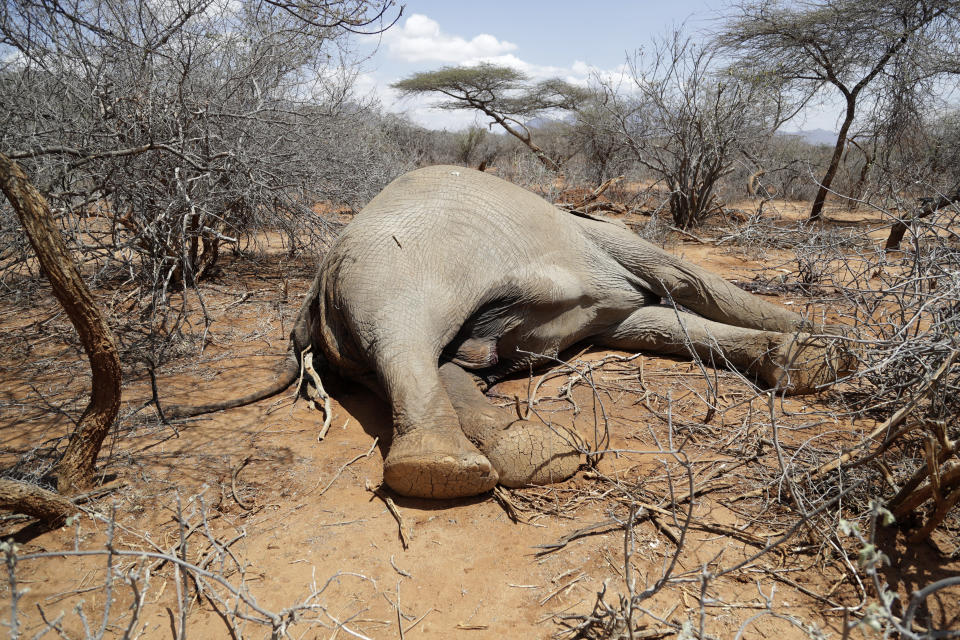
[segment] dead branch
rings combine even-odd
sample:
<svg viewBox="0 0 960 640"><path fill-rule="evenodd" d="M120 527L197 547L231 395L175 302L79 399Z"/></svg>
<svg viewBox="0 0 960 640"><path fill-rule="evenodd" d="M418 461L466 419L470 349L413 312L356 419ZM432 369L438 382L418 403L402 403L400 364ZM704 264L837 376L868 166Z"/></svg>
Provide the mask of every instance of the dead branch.
<svg viewBox="0 0 960 640"><path fill-rule="evenodd" d="M397 522L399 530L399 535L403 549L408 549L411 536L400 513L391 497L380 487L372 487L368 480L365 484L366 490L372 493L383 501L391 514Z"/></svg>
<svg viewBox="0 0 960 640"><path fill-rule="evenodd" d="M78 508L68 499L60 495L37 486L6 479L0 479L0 508L7 509L34 517L50 526L59 526L69 517L79 512Z"/></svg>

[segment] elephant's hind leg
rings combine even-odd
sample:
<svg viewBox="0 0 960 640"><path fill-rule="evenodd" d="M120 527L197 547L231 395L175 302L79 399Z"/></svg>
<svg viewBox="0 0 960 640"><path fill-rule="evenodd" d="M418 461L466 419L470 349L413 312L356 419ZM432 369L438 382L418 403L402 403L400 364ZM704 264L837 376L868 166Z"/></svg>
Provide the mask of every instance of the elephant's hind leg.
<svg viewBox="0 0 960 640"><path fill-rule="evenodd" d="M456 364L448 363L440 366L440 377L460 421L461 428L468 438L481 449L493 465L499 477L500 484L510 487L545 484L562 481L574 474L580 463L580 453L571 435L535 422L519 419L512 410L493 406L478 388L472 376Z"/></svg>
<svg viewBox="0 0 960 640"><path fill-rule="evenodd" d="M384 480L395 492L412 497L441 498L467 497L488 491L496 485L498 476L489 460L464 436L456 413L439 379L435 361L410 356L423 351L412 345L403 357L381 357L380 367L381 379L392 405L394 428L393 440L384 462Z"/></svg>
<svg viewBox="0 0 960 640"><path fill-rule="evenodd" d="M791 394L809 393L819 386L831 383L852 370L855 365L836 341L828 338L816 338L802 333L796 334L743 328L716 322L666 306L652 306L639 309L618 324L596 337L597 344L628 350L639 350L676 355L689 355L691 348L707 363L717 366L730 366L754 375L766 385L779 387Z"/></svg>
<svg viewBox="0 0 960 640"><path fill-rule="evenodd" d="M728 325L767 331L792 332L808 326L800 315L745 291L708 270L673 255L638 237L630 231L609 223L580 218L575 221L597 246L643 282L646 289L658 296L668 298L706 318Z"/></svg>

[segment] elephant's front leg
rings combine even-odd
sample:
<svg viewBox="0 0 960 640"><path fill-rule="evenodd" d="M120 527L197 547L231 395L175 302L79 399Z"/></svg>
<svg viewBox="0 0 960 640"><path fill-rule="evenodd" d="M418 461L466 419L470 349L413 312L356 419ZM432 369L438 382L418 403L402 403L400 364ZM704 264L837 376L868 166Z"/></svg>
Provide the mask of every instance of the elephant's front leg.
<svg viewBox="0 0 960 640"><path fill-rule="evenodd" d="M580 463L580 453L572 435L539 423L519 419L514 410L493 406L478 388L473 377L453 362L440 366L440 377L466 436L481 449L493 465L499 477L500 484L510 487L547 484L564 480L575 473Z"/></svg>
<svg viewBox="0 0 960 640"><path fill-rule="evenodd" d="M836 339L815 337L804 334L785 333L745 328L719 323L663 305L639 308L624 320L596 337L597 344L627 350L639 350L676 355L690 355L691 348L702 359L715 366L730 366L749 373L771 387L778 386L790 394L809 393L818 387L835 381L856 368L855 360Z"/></svg>
<svg viewBox="0 0 960 640"><path fill-rule="evenodd" d="M438 376L436 360L416 355L426 350L412 346L408 349L398 349L393 357L381 354L378 365L381 380L392 406L394 429L393 439L384 463L384 481L396 492L407 496L433 498L452 498L476 495L490 490L497 484L498 476L491 462L463 434L457 414Z"/></svg>

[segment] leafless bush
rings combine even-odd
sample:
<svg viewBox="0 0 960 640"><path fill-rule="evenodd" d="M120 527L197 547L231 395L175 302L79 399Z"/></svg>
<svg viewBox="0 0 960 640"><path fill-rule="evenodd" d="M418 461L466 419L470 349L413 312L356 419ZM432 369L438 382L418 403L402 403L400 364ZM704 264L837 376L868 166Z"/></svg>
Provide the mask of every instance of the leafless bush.
<svg viewBox="0 0 960 640"><path fill-rule="evenodd" d="M598 82L605 99L601 104L623 147L631 152L635 161L654 173L666 188L670 211L676 226L685 229L698 224L717 209L716 192L721 179L732 172L738 154L757 145L777 128L783 115L777 93L757 82L755 78L741 78L729 73L721 73L710 47L700 47L677 31L646 52L640 51L629 62L629 75L623 87L607 79Z"/></svg>
<svg viewBox="0 0 960 640"><path fill-rule="evenodd" d="M63 638L99 639L116 635L126 638L141 638L150 625L146 618L168 587L171 595L165 600L175 638L189 638L190 609L201 608L214 612L231 638L249 637L251 629L262 628L269 638L293 638L296 629L302 632L314 628L342 631L356 638L368 637L352 628L357 614L341 619L340 608L334 613L327 608L326 597L346 581L377 586L372 580L361 574L342 571L322 581L312 580L304 599L280 610L273 610L259 603L249 589L246 562L232 548L246 536L244 529L228 537L216 532L203 494L193 496L183 505L178 493L176 501L174 543L170 548L160 547L147 532L136 531L117 522L113 513L107 516L92 512L87 515L106 526L105 541L94 548L85 548L78 535L72 549L44 551L24 554L12 540L0 544L5 563L9 618L1 624L8 627L11 638L40 637L52 632ZM20 602L28 591L20 588L18 571L26 564L58 562L89 557L104 558L106 566L98 583L59 596L74 600L72 609L52 616L38 603L37 614L24 610ZM79 594L102 593L102 606L87 607Z"/></svg>
<svg viewBox="0 0 960 640"><path fill-rule="evenodd" d="M531 158L530 153L516 145L512 150L508 150L501 156L502 160L498 167L498 175L539 195L550 202L557 202L559 197L566 188L566 184L558 177L556 172L542 165L535 157Z"/></svg>
<svg viewBox="0 0 960 640"><path fill-rule="evenodd" d="M490 133L486 128L473 125L457 136L456 158L458 163L483 170L488 166L492 166L501 150L502 143L495 135Z"/></svg>
<svg viewBox="0 0 960 640"><path fill-rule="evenodd" d="M590 100L585 100L576 113L576 119L570 140L580 150L567 164L581 164L583 173L595 184L599 184L617 175L628 175L635 169L632 154L618 133L617 124L614 114L604 105L601 96L595 96Z"/></svg>
<svg viewBox="0 0 960 640"><path fill-rule="evenodd" d="M374 105L358 100L352 92L355 69L348 38L351 32L379 30L390 26L389 1L344 1L290 4L282 2L233 3L219 0L197 0L176 4L119 0L77 0L53 4L20 0L10 3L0 18L0 146L24 167L49 202L93 286L130 287L151 336L175 333L186 313L186 293L198 281L218 272L222 251L267 229L282 232L292 252L306 244L322 247L335 233L318 204L358 208L391 179L414 166L415 158L404 147L403 127L381 117ZM0 251L3 280L30 267L29 255L8 206L0 206ZM170 308L171 293L183 291L181 308Z"/></svg>
<svg viewBox="0 0 960 640"><path fill-rule="evenodd" d="M941 219L934 217L928 222L916 222L909 249L898 255L885 254L862 230L839 231L830 227L797 227L780 246L794 250L794 265L758 287L771 291L787 291L809 297L816 308L828 311L812 319L821 324L842 324L847 339L860 361L859 371L848 378L838 392L848 417L870 416L881 424L832 464L815 446L807 449L808 458L797 458L788 474L796 479L790 498L815 504L854 482L863 487L848 500L865 514L871 499L885 504L902 524L916 526L912 539L926 539L937 525L956 517L956 505L960 500L960 479L955 458L957 452L960 370L955 361L960 351L960 251Z"/></svg>
<svg viewBox="0 0 960 640"><path fill-rule="evenodd" d="M812 201L819 186L815 176L825 168L829 160L829 150L822 145L813 145L806 142L799 135L779 134L770 138L766 143L757 149L758 153L752 161L742 163L731 178L729 189L735 193L742 193L748 183L750 176L758 174L754 188L757 195L792 201Z"/></svg>

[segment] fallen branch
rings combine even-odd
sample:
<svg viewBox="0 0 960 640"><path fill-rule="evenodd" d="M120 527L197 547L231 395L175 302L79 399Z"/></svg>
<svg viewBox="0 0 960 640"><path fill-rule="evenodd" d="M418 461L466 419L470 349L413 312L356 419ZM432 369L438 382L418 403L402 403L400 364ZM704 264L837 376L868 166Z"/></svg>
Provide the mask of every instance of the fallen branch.
<svg viewBox="0 0 960 640"><path fill-rule="evenodd" d="M358 455L342 465L318 495L318 497L323 495L332 485L337 480L344 470L352 464L363 458L369 457L375 449L380 438L376 436L370 448L366 453ZM318 484L305 495L310 495L319 486L319 482Z"/></svg>
<svg viewBox="0 0 960 640"><path fill-rule="evenodd" d="M562 203L558 206L571 209L580 209L594 201L608 189L612 185L624 179L624 175L620 175L607 180L597 187L580 201L574 204L568 203Z"/></svg>
<svg viewBox="0 0 960 640"><path fill-rule="evenodd" d="M406 549L409 547L409 541L412 537L407 530L405 523L394 502L380 487L372 487L368 481L366 481L365 488L383 501L398 524L399 530L399 535L403 548Z"/></svg>
<svg viewBox="0 0 960 640"><path fill-rule="evenodd" d="M37 486L6 479L0 479L0 508L13 510L34 517L51 526L59 526L69 517L80 511L72 501L61 495Z"/></svg>

